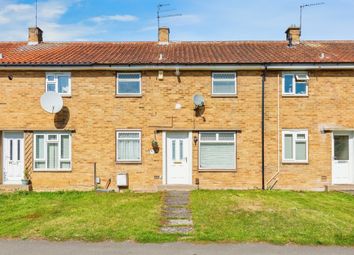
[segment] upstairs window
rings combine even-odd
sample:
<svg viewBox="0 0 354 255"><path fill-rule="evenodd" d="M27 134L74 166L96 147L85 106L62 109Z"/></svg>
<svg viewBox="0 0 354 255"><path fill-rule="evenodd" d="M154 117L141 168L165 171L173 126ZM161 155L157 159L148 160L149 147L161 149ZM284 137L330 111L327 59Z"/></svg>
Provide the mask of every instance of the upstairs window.
<svg viewBox="0 0 354 255"><path fill-rule="evenodd" d="M141 74L139 73L118 73L117 76L117 84L116 93L117 95L128 96L140 96L141 94Z"/></svg>
<svg viewBox="0 0 354 255"><path fill-rule="evenodd" d="M287 95L304 96L308 95L308 83L309 77L307 73L288 73L283 75L283 95Z"/></svg>
<svg viewBox="0 0 354 255"><path fill-rule="evenodd" d="M236 81L236 73L228 73L224 72L226 73L213 73L212 76L212 95L218 96L229 95L235 95L237 94Z"/></svg>
<svg viewBox="0 0 354 255"><path fill-rule="evenodd" d="M307 163L308 161L308 131L304 130L284 130L282 135L283 139L283 162L286 163Z"/></svg>
<svg viewBox="0 0 354 255"><path fill-rule="evenodd" d="M46 76L46 92L52 91L60 94L64 96L70 96L71 94L71 74L69 73L47 73Z"/></svg>

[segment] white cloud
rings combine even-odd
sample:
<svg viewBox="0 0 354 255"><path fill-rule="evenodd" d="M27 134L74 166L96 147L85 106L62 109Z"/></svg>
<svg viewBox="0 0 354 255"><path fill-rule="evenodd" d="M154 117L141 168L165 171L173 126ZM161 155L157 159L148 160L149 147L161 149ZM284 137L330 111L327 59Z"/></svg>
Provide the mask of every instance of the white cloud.
<svg viewBox="0 0 354 255"><path fill-rule="evenodd" d="M97 23L99 23L107 21L114 21L125 22L129 22L138 20L139 19L135 16L131 15L114 15L110 16L98 16L91 18L91 20Z"/></svg>
<svg viewBox="0 0 354 255"><path fill-rule="evenodd" d="M95 19L84 20L76 23L65 23L61 22L62 17L67 14L70 9L82 1L80 0L44 0L38 2L38 25L44 32L44 41L76 41L80 39L84 41L88 38L96 36L99 33L104 33L106 32L101 22L109 20L114 21L132 21L137 20L137 17L130 15L119 15L95 17ZM35 25L35 4L24 4L19 2L19 0L0 0L0 30L2 34L0 41L10 41L27 40L27 28ZM96 23L91 22L96 20Z"/></svg>

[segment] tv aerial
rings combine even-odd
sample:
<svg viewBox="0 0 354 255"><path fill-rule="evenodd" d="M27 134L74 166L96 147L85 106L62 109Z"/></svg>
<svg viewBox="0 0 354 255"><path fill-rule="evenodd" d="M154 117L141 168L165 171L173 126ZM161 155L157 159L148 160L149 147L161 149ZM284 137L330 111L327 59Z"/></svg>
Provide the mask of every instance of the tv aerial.
<svg viewBox="0 0 354 255"><path fill-rule="evenodd" d="M300 23L299 27L300 29L300 33L301 35L302 27L302 13L304 8L308 7L312 7L316 6L323 5L326 3L324 2L320 2L316 3L312 3L304 4L300 5Z"/></svg>
<svg viewBox="0 0 354 255"><path fill-rule="evenodd" d="M43 94L40 99L40 102L42 109L49 113L57 113L61 111L63 107L63 100L61 96L58 93L54 92L47 92Z"/></svg>
<svg viewBox="0 0 354 255"><path fill-rule="evenodd" d="M164 18L167 18L181 16L183 15L179 13L174 13L168 14L170 12L176 11L176 9L167 9L165 8L171 5L168 3L159 3L157 6L157 18L158 28L160 28L160 20ZM167 14L163 14L164 13L165 13Z"/></svg>

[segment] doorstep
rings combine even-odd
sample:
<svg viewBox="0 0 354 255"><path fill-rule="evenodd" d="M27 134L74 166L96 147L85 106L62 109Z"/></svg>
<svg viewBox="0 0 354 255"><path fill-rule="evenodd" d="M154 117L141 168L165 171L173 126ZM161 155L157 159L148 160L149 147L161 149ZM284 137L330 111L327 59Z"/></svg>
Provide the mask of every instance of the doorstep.
<svg viewBox="0 0 354 255"><path fill-rule="evenodd" d="M197 185L189 185L179 184L177 185L160 185L156 188L158 188L158 191L189 191L197 189Z"/></svg>
<svg viewBox="0 0 354 255"><path fill-rule="evenodd" d="M326 191L354 191L354 184L338 184L334 185L328 185L325 187Z"/></svg>
<svg viewBox="0 0 354 255"><path fill-rule="evenodd" d="M30 185L12 184L0 184L0 194L1 192L6 193L10 192L25 191L29 191L31 190L31 186Z"/></svg>

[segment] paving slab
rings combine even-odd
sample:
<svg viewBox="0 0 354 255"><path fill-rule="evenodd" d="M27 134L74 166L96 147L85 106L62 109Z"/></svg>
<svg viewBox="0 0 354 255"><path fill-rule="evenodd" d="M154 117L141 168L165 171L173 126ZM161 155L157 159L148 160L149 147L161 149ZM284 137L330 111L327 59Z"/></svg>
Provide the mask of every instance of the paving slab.
<svg viewBox="0 0 354 255"><path fill-rule="evenodd" d="M161 228L161 232L163 233L172 234L188 234L192 232L193 231L193 227L189 226L165 226Z"/></svg>
<svg viewBox="0 0 354 255"><path fill-rule="evenodd" d="M167 221L167 225L172 226L189 226L187 225L191 226L193 225L193 221L190 219L170 219Z"/></svg>

